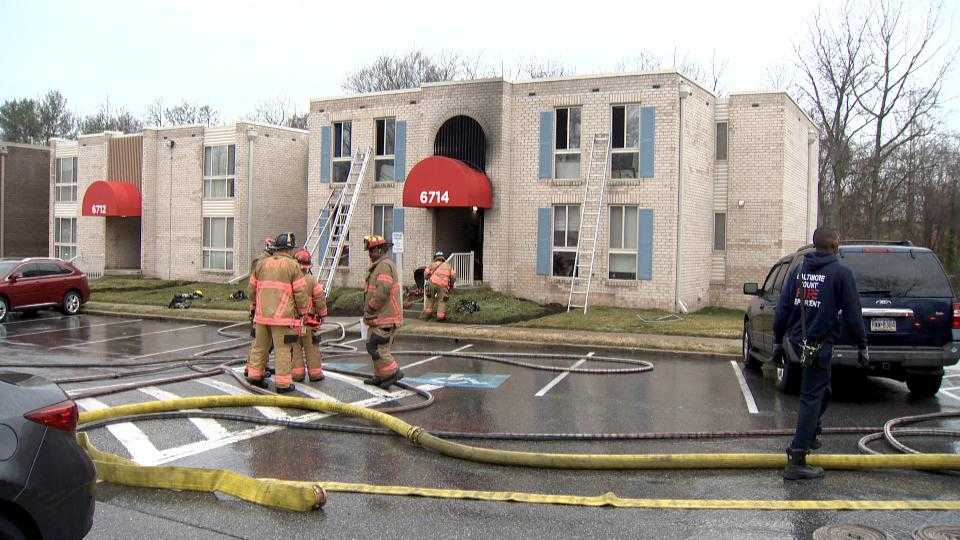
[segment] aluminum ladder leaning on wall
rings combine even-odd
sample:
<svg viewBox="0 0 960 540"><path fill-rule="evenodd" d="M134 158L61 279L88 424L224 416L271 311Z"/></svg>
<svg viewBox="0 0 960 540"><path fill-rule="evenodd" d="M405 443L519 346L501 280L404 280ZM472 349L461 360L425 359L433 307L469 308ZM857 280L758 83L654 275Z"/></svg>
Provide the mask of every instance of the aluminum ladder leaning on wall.
<svg viewBox="0 0 960 540"><path fill-rule="evenodd" d="M367 147L353 157L346 181L340 186L331 181L332 194L322 209L305 243L305 249L310 252L314 261L319 261L319 266L315 265L317 281L325 286L325 291L329 294L339 261L348 235L353 213L362 188L371 148Z"/></svg>
<svg viewBox="0 0 960 540"><path fill-rule="evenodd" d="M580 212L579 234L573 274L571 278L567 311L582 308L586 314L589 304L589 296L596 257L597 245L604 207L604 198L606 189L609 159L609 134L603 133L594 135Z"/></svg>

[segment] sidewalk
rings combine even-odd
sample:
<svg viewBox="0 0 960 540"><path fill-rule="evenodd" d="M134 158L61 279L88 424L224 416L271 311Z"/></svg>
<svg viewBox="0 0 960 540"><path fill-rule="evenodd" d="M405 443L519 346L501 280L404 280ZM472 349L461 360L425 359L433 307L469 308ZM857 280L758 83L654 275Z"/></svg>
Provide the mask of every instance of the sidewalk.
<svg viewBox="0 0 960 540"><path fill-rule="evenodd" d="M739 340L716 338L668 335L616 333L530 328L490 325L468 325L445 323L427 322L408 316L399 334L407 336L437 337L515 343L528 345L535 344L600 347L645 351L673 354L692 354L730 359L739 355L741 345ZM217 310L196 308L177 310L157 306L87 302L84 311L91 314L120 315L190 321L231 323L246 322L249 315L244 311ZM326 321L344 324L349 333L358 333L358 317L345 317L331 316Z"/></svg>

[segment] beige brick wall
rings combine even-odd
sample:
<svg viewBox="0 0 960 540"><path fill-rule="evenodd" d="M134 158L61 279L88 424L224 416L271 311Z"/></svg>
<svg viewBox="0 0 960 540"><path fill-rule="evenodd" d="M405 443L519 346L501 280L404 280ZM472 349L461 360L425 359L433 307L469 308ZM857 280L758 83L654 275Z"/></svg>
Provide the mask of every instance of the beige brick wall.
<svg viewBox="0 0 960 540"><path fill-rule="evenodd" d="M320 127L339 121L352 121L353 151L374 144L374 119L387 116L407 121L407 170L432 153L434 138L442 122L460 113L472 117L482 126L487 140L486 171L494 191L494 207L484 214L484 281L498 289L543 302L566 302L568 290L562 280L536 275L537 208L581 202L584 188L579 181L539 180L539 112L564 106L582 107L581 170L585 177L593 134L610 132L611 105L633 103L656 107L655 178L609 182L599 238L592 303L673 308L680 114L678 88L685 79L672 72L642 75L563 79L514 84L498 80L429 85L416 90L317 100L311 102L307 216L312 227L330 192L330 184L320 183ZM694 94L684 104L684 168L682 297L691 310L708 304L741 305L740 283L763 273L784 249L791 248L800 240L784 232L805 223L810 164L805 132L811 125L784 94L735 95L731 97L726 201L715 201L715 96L690 82ZM607 281L608 208L610 204L629 204L654 210L653 278L648 281ZM339 271L336 283L360 286L367 263L361 238L372 230L372 207L376 204L401 205L402 184L373 185L372 161L353 217L349 271ZM412 269L429 261L436 235L432 210L409 208L405 217L406 249L403 282L412 283ZM727 209L727 253L717 261L712 252L714 208ZM710 270L713 263L725 264L725 281L710 287Z"/></svg>
<svg viewBox="0 0 960 540"><path fill-rule="evenodd" d="M105 256L105 219L101 217L82 217L82 203L84 194L89 186L96 181L107 179L107 163L110 134L97 134L93 135L81 136L78 140L78 154L77 173L78 179L77 194L78 214L77 231L78 253L82 256L87 256L100 258Z"/></svg>

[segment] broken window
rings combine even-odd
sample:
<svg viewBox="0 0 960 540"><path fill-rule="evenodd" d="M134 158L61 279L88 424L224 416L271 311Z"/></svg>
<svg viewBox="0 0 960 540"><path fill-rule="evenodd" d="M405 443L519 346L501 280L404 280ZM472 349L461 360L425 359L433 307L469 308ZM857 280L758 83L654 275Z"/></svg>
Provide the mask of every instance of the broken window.
<svg viewBox="0 0 960 540"><path fill-rule="evenodd" d="M351 162L352 123L349 120L344 122L335 122L333 125L334 131L332 169L332 178L333 182L346 182L349 174Z"/></svg>
<svg viewBox="0 0 960 540"><path fill-rule="evenodd" d="M581 107L569 107L567 108L560 108L556 110L555 167L555 179L580 179L580 159Z"/></svg>
<svg viewBox="0 0 960 540"><path fill-rule="evenodd" d="M580 205L558 205L553 207L553 237L552 276L569 277L573 276L580 226Z"/></svg>
<svg viewBox="0 0 960 540"><path fill-rule="evenodd" d="M612 108L611 145L611 178L639 178L639 173L640 106L636 104L618 105Z"/></svg>
<svg viewBox="0 0 960 540"><path fill-rule="evenodd" d="M395 119L391 118L375 120L376 137L375 174L375 180L379 182L390 182L395 181L394 159L395 147Z"/></svg>

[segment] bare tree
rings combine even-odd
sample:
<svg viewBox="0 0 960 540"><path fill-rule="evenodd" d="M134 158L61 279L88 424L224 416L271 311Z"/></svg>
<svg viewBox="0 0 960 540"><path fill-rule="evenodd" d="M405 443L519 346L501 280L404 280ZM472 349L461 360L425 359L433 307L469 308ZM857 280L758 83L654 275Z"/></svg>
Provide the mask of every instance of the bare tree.
<svg viewBox="0 0 960 540"><path fill-rule="evenodd" d="M720 56L716 50L712 51L710 61L705 64L695 59L688 53L683 53L675 47L669 62L651 52L642 50L637 54L623 59L616 66L617 72L647 72L673 68L686 77L694 81L718 95L723 92L723 79L730 60Z"/></svg>
<svg viewBox="0 0 960 540"><path fill-rule="evenodd" d="M346 90L359 93L364 93L399 89L416 88L426 83L459 79L464 70L464 58L456 53L446 52L431 56L418 49L402 55L381 55L370 64L347 76L342 86Z"/></svg>
<svg viewBox="0 0 960 540"><path fill-rule="evenodd" d="M122 107L114 111L108 99L106 99L95 114L86 116L79 122L79 132L83 134L98 133L106 131L118 131L124 133L135 133L141 131L143 127L141 120Z"/></svg>
<svg viewBox="0 0 960 540"><path fill-rule="evenodd" d="M257 105L255 112L246 117L250 120L272 125L291 127L301 129L307 129L307 124L308 114L305 112L301 113L294 102L290 98L284 97L276 97L263 100Z"/></svg>
<svg viewBox="0 0 960 540"><path fill-rule="evenodd" d="M622 59L616 66L616 71L621 72L645 72L654 71L662 68L663 62L661 58L647 51L641 50L636 55Z"/></svg>
<svg viewBox="0 0 960 540"><path fill-rule="evenodd" d="M875 237L879 232L881 218L887 202L903 182L896 175L883 175L883 170L891 157L899 148L930 132L929 124L924 122L937 107L944 78L954 59L953 55L940 61L943 46L937 43L941 5L931 5L920 24L913 24L904 17L903 5L882 0L868 22L865 40L876 51L864 73L864 84L852 86L857 105L870 120L872 133L868 145L866 178L868 219L866 233Z"/></svg>
<svg viewBox="0 0 960 540"><path fill-rule="evenodd" d="M211 126L216 125L219 120L219 112L208 104L201 105L185 100L171 107L164 107L162 100L158 99L148 107L147 121L158 126L201 125Z"/></svg>
<svg viewBox="0 0 960 540"><path fill-rule="evenodd" d="M145 121L148 126L159 127L164 127L164 103L162 98L158 98L147 107L145 117Z"/></svg>

